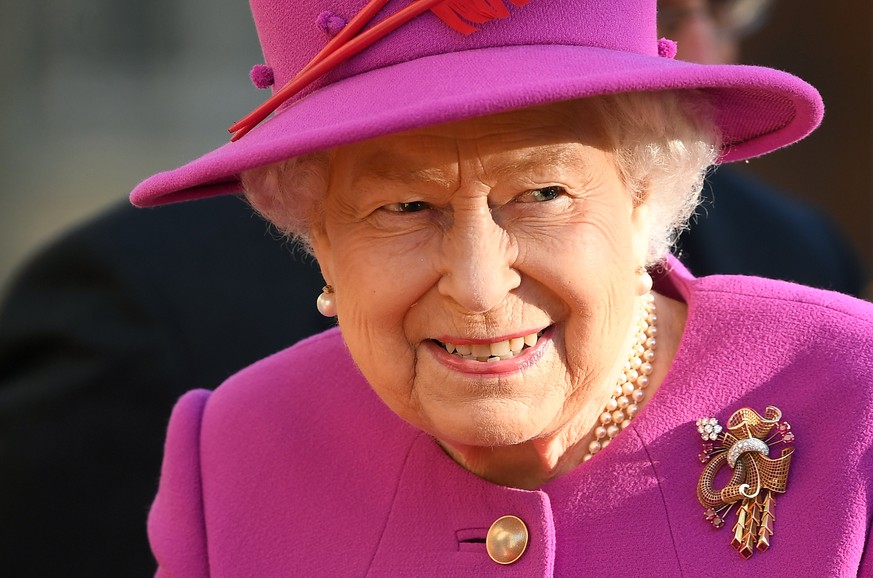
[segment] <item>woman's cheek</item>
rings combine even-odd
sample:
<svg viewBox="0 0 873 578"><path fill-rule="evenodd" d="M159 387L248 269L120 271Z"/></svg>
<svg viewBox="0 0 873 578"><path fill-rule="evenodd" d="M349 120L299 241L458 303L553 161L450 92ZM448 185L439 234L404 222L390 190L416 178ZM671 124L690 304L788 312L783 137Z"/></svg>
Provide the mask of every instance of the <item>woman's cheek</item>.
<svg viewBox="0 0 873 578"><path fill-rule="evenodd" d="M347 238L337 245L345 248L336 263L335 269L340 277L337 284L338 321L348 345L366 375L374 384L379 394L403 396L402 390L411 381L414 370L414 345L406 323L409 312L427 289L429 281L427 258L414 251L398 251L394 242L383 243L373 238Z"/></svg>

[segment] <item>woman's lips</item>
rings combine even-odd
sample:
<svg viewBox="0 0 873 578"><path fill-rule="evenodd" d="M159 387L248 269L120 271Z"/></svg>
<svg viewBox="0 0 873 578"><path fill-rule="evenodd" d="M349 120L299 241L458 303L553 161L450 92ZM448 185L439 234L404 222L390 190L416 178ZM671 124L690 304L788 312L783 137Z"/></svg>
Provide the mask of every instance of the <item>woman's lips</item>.
<svg viewBox="0 0 873 578"><path fill-rule="evenodd" d="M467 373L511 373L527 367L538 360L542 355L544 347L549 340L547 333L549 328L536 332L492 342L456 343L449 341L430 340L431 349L439 361L453 369Z"/></svg>

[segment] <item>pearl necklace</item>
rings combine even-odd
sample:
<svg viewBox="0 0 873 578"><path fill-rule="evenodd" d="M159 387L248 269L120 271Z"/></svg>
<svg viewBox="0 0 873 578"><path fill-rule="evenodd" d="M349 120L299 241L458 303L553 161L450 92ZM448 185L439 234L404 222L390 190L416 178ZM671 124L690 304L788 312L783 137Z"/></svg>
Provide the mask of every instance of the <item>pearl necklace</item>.
<svg viewBox="0 0 873 578"><path fill-rule="evenodd" d="M630 421L636 416L644 396L644 390L649 386L649 376L653 370L652 364L655 354L657 329L656 324L657 318L654 297L649 291L641 298L638 310L637 331L634 344L619 376L613 394L599 417L599 424L594 430L593 439L588 446L588 452L583 458L583 462L587 461L604 448L624 429L630 425Z"/></svg>

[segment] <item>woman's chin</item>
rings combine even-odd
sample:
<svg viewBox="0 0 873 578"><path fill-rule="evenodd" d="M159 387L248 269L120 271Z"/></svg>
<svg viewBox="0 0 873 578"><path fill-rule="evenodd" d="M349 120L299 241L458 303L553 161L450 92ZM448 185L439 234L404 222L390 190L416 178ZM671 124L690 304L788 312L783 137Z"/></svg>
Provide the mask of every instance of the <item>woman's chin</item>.
<svg viewBox="0 0 873 578"><path fill-rule="evenodd" d="M466 403L463 407L439 412L429 418L430 427L426 428L438 439L452 446L501 447L518 445L529 441L541 435L551 420L544 419L540 416L532 416L526 408L518 409L515 404L503 402L484 402L480 401Z"/></svg>

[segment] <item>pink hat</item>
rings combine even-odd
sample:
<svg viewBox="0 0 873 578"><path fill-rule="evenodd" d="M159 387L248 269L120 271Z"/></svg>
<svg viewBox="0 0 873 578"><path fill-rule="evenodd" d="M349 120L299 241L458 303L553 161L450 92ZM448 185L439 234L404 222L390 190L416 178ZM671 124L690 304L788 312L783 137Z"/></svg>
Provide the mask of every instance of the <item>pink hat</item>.
<svg viewBox="0 0 873 578"><path fill-rule="evenodd" d="M788 73L760 67L701 65L674 60L675 46L656 37L656 0L446 0L442 3L426 0L322 0L250 0L267 67L258 70L261 83L272 78L274 87L283 87L310 63L338 31L339 45L360 46L369 33L376 41L340 62L322 75L280 104L273 115L236 141L231 142L177 169L152 176L133 189L131 202L144 207L239 191L239 172L299 155L404 130L547 103L611 93L674 89L699 89L711 99L724 140L723 162L754 157L798 141L812 131L821 121L824 106L815 88ZM380 31L395 19L429 3L437 7L415 16L384 36ZM355 17L367 5L375 10L383 5L360 33L355 31ZM352 43L345 39L342 30L356 35Z"/></svg>

